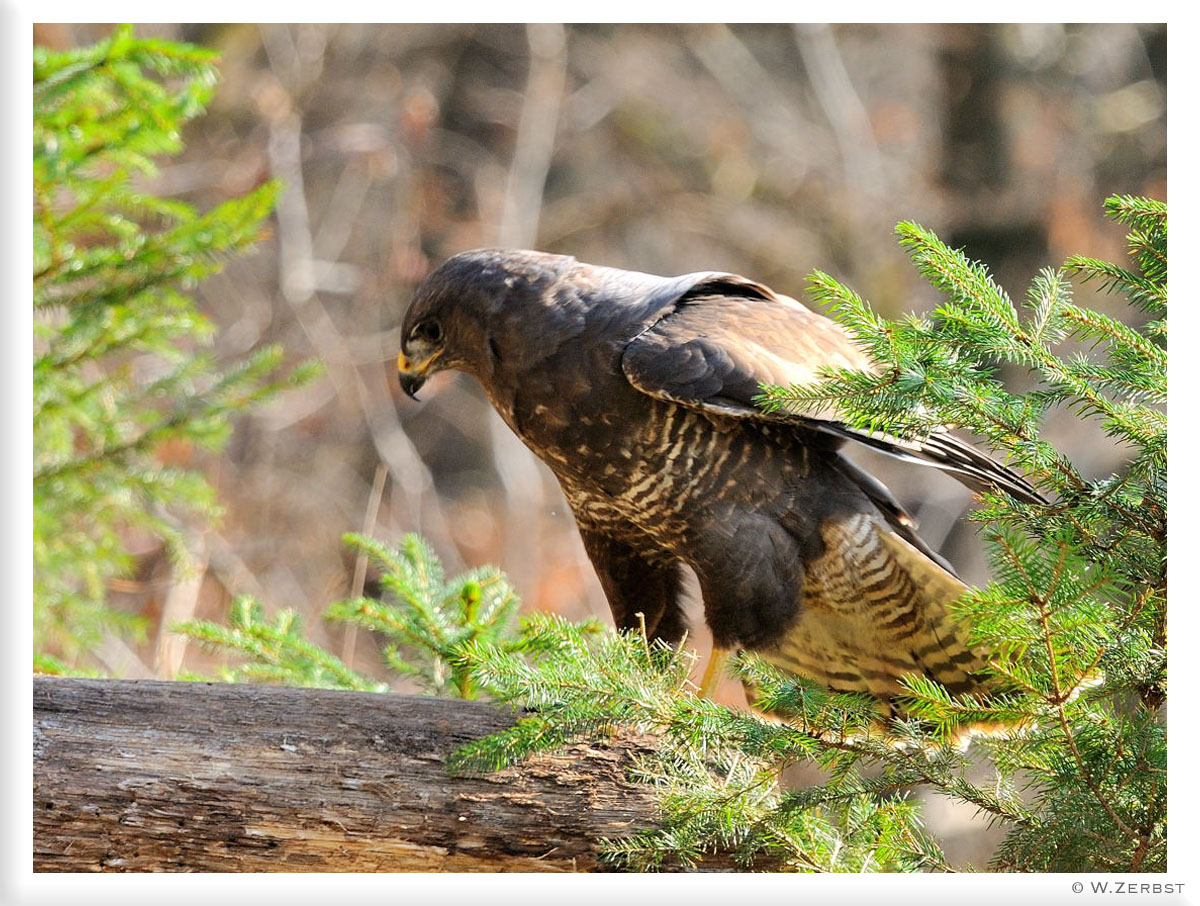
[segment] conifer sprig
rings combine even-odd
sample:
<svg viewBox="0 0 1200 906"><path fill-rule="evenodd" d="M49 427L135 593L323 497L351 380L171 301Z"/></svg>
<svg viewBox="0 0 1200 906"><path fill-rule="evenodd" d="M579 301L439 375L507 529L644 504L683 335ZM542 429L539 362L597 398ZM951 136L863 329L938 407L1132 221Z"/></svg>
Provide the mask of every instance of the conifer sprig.
<svg viewBox="0 0 1200 906"><path fill-rule="evenodd" d="M380 569L380 582L388 600L360 598L335 602L326 613L327 619L355 624L380 633L388 642L383 651L387 664L399 674L415 678L427 692L471 699L479 695L479 678L459 660L460 649L474 642L491 642L510 647L519 643L510 636L520 600L504 576L494 568L477 569L447 580L437 558L424 540L408 534L395 549L359 534L346 535L346 543L362 552Z"/></svg>
<svg viewBox="0 0 1200 906"><path fill-rule="evenodd" d="M490 567L447 578L437 557L422 538L408 534L394 547L361 535L346 534L345 544L366 555L377 573L381 596L340 600L329 606L324 617L331 622L362 627L381 637L383 662L398 675L413 681L426 693L474 700L488 688L488 675L463 659L463 652L474 645L495 645L498 657L513 654L513 664L523 663L523 652L536 652L553 645L536 622L517 624L518 597L502 573ZM225 677L242 680L267 677L276 682L382 692L388 685L366 680L330 653L303 644L297 615L287 610L268 621L260 604L246 597L239 601L228 627L208 621L189 621L173 628L213 649L249 658L248 662L226 672ZM599 623L572 624L572 632L583 635L599 631Z"/></svg>
<svg viewBox="0 0 1200 906"><path fill-rule="evenodd" d="M380 692L387 689L386 683L370 679L348 668L342 661L304 637L302 620L295 611L284 610L268 621L261 604L243 595L237 599L230 611L228 627L204 621L188 621L173 628L212 650L239 652L250 659L242 666L221 669L220 678L229 682L266 682L308 687Z"/></svg>
<svg viewBox="0 0 1200 906"><path fill-rule="evenodd" d="M186 520L212 518L219 512L213 493L198 471L164 462L163 449L218 448L228 436L230 414L314 375L313 365L281 373L282 350L267 347L232 365L219 365L201 348L213 340L213 326L197 311L186 291L261 238L280 186L271 182L202 214L181 200L154 197L142 187L162 156L180 152L182 125L202 113L217 81L214 53L190 45L138 38L128 25L94 46L60 53L35 47L33 71L34 544L35 648L70 665L111 630L134 631L140 624L106 606L108 581L131 567L124 536L134 527L161 538L175 559L184 557Z"/></svg>

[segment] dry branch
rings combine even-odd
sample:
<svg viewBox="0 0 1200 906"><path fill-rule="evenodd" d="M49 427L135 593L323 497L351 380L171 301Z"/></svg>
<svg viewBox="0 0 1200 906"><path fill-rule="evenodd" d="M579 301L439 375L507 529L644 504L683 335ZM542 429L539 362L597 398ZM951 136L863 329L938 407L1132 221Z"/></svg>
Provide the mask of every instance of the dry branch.
<svg viewBox="0 0 1200 906"><path fill-rule="evenodd" d="M626 781L631 756L653 742L649 738L615 737L598 746L578 746L487 777L449 777L445 760L458 745L509 726L514 717L486 704L443 699L246 685L34 678L34 869L41 871L566 871L598 869L595 841L653 826L656 812L652 790Z"/></svg>

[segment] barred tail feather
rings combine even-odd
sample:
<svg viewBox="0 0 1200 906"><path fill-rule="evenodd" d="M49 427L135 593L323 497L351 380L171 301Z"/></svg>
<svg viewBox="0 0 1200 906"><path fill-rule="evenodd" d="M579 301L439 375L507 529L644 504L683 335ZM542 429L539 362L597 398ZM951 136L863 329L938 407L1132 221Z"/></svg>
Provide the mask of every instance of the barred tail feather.
<svg viewBox="0 0 1200 906"><path fill-rule="evenodd" d="M827 552L806 566L802 615L784 639L761 655L777 667L816 679L836 691L869 693L887 701L904 692L899 679L911 673L933 678L955 694L981 691L985 654L970 647L964 628L946 608L966 591L966 585L910 543L881 524L875 516L863 514L821 527Z"/></svg>
<svg viewBox="0 0 1200 906"><path fill-rule="evenodd" d="M986 683L980 672L987 664L986 653L970 645L966 626L951 613L948 606L958 600L968 589L962 582L948 574L900 536L889 532L880 532L881 542L891 550L896 561L911 577L921 592L926 644L914 652L924 673L944 686L954 695L984 690Z"/></svg>

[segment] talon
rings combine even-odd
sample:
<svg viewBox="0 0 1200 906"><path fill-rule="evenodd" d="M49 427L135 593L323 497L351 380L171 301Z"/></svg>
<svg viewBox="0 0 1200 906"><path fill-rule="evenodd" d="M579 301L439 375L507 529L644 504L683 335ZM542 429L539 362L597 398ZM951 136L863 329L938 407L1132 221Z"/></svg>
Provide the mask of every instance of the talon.
<svg viewBox="0 0 1200 906"><path fill-rule="evenodd" d="M698 692L698 697L711 699L719 687L724 677L724 667L729 655L729 649L721 648L714 644L709 661L702 678Z"/></svg>

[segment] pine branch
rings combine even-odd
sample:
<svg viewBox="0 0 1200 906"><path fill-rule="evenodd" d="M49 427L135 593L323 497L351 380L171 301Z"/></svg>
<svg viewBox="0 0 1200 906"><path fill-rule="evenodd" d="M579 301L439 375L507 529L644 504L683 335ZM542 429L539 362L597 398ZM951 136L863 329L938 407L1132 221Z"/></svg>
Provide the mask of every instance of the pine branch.
<svg viewBox="0 0 1200 906"><path fill-rule="evenodd" d="M194 46L137 38L130 26L118 26L105 42L61 53L35 47L33 73L33 131L34 483L35 645L44 652L72 662L107 629L129 624L106 606L106 581L131 566L122 532L135 526L159 538L170 553L183 550L181 519L213 517L218 507L200 475L162 467L157 454L165 442L214 447L225 441L233 413L312 376L311 366L280 374L281 350L261 349L243 362L220 366L195 349L211 340L213 328L197 311L185 291L259 240L280 187L271 182L202 214L179 200L155 198L133 187L131 172L153 173L156 158L180 151L181 123L202 113L216 82L215 54Z"/></svg>

